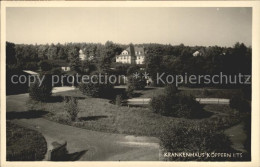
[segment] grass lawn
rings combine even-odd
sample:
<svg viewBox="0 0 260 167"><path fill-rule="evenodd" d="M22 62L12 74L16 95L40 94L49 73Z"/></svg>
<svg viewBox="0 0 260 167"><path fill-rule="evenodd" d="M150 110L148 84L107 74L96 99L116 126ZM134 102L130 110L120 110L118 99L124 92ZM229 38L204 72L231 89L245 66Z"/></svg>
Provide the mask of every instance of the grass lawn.
<svg viewBox="0 0 260 167"><path fill-rule="evenodd" d="M200 119L191 119L168 117L159 115L151 112L149 108L140 107L136 107L118 106L111 104L109 99L93 98L86 97L81 94L81 92L76 89L71 91L57 93L56 96L71 96L78 97L78 105L80 112L78 116L79 120L75 122L72 122L68 119L67 114L64 109L64 102L42 103L33 107L40 110L48 111L50 113L45 115L46 118L60 123L67 124L91 130L118 133L137 135L152 136L160 136L161 132L168 126L174 126L180 122L186 122L195 123L205 121L215 122L215 125L221 128L225 128L234 124L238 122L234 118L234 114L232 109L230 109L228 105L216 106L211 107L210 105L206 105L204 108L212 113L212 115L206 118ZM153 89L149 89L146 95L148 96L152 95ZM163 92L163 89L156 89L155 91ZM223 125L223 121L228 123Z"/></svg>
<svg viewBox="0 0 260 167"><path fill-rule="evenodd" d="M7 129L6 133L7 137L7 161L38 161L44 159L44 156L47 150L47 144L44 138L40 133L30 129L24 128L12 123L9 121L7 121Z"/></svg>

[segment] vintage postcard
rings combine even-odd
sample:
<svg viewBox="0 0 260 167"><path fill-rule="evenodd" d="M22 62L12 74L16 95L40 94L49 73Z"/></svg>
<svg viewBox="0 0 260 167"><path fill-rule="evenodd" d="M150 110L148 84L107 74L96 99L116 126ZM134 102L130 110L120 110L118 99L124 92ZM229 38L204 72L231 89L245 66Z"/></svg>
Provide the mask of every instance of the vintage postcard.
<svg viewBox="0 0 260 167"><path fill-rule="evenodd" d="M176 2L138 1L109 1L62 2L48 1L1 1L1 167L27 166L99 166L104 165L125 166L139 165L148 166L228 166L259 167L259 104L260 5L260 1L224 1L210 2L180 1Z"/></svg>

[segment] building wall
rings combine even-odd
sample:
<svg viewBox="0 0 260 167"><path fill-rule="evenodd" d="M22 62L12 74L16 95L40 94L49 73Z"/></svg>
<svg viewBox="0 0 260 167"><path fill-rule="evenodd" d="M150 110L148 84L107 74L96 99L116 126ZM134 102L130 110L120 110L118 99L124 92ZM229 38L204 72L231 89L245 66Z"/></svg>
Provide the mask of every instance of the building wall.
<svg viewBox="0 0 260 167"><path fill-rule="evenodd" d="M132 62L131 56L129 55L121 55L116 57L116 62L121 63L131 64Z"/></svg>
<svg viewBox="0 0 260 167"><path fill-rule="evenodd" d="M144 55L140 55L132 56L126 54L122 54L118 56L116 56L116 62L121 63L132 64L136 63L137 64L144 64L145 55L144 57Z"/></svg>
<svg viewBox="0 0 260 167"><path fill-rule="evenodd" d="M144 64L144 56L142 54L141 56L137 55L136 58L136 64Z"/></svg>
<svg viewBox="0 0 260 167"><path fill-rule="evenodd" d="M60 68L64 71L70 71L70 67L62 67Z"/></svg>

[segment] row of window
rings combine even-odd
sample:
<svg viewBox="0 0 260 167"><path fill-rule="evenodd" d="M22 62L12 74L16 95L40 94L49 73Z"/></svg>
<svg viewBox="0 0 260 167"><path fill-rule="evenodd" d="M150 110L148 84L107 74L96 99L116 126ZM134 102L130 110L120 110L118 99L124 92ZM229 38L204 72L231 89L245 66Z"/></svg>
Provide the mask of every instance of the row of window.
<svg viewBox="0 0 260 167"><path fill-rule="evenodd" d="M143 61L137 61L136 64L143 64Z"/></svg>
<svg viewBox="0 0 260 167"><path fill-rule="evenodd" d="M138 52L137 50L135 53L137 56L138 54L141 55L143 53L140 51ZM128 52L127 51L123 51L122 54L123 55L128 55Z"/></svg>
<svg viewBox="0 0 260 167"><path fill-rule="evenodd" d="M130 59L130 56L124 56L122 57L118 56L117 59ZM145 57L138 56L137 59L143 59Z"/></svg>
<svg viewBox="0 0 260 167"><path fill-rule="evenodd" d="M131 63L131 61L129 60L123 60L125 61L120 60L122 61L116 61L118 62L127 63ZM140 60L138 60L137 59L136 64L143 64L144 61Z"/></svg>

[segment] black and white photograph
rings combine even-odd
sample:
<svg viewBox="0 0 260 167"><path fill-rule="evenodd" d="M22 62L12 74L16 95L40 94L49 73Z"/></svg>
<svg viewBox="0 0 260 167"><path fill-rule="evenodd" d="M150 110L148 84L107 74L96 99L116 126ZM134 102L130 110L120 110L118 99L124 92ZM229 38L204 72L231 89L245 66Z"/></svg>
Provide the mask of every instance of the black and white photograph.
<svg viewBox="0 0 260 167"><path fill-rule="evenodd" d="M260 40L254 34L253 18L258 17L252 14L258 9L252 5L236 6L182 6L166 5L162 7L149 6L149 1L140 6L130 5L124 2L117 6L102 2L107 5L88 6L87 2L78 6L63 6L58 3L54 6L41 6L36 2L31 6L8 3L1 3L1 52L1 90L1 156L7 164L39 161L60 163L99 161L110 161L124 163L130 161L143 161L168 163L183 162L223 162L233 162L248 163L250 167L257 167L254 156L259 154L259 150L253 151L259 143L259 133L254 133L253 129L259 131L259 106L253 107L253 102L258 104L259 90L259 80L259 70L259 61L252 56L258 51L255 57L259 58L259 49L254 48L256 43L252 39ZM252 119L257 127L253 127Z"/></svg>

